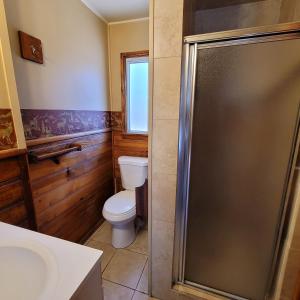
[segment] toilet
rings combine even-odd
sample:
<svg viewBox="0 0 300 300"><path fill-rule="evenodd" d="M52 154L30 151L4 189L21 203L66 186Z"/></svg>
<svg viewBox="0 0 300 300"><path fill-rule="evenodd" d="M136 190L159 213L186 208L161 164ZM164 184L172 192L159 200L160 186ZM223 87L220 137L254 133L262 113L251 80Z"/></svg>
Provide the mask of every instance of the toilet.
<svg viewBox="0 0 300 300"><path fill-rule="evenodd" d="M124 248L130 245L135 240L136 234L134 225L134 221L136 216L136 209L135 188L143 185L148 175L148 158L140 157L122 156L117 159L120 167L122 186L125 190L118 193L106 200L103 209L103 216L112 226L112 245L116 248Z"/></svg>

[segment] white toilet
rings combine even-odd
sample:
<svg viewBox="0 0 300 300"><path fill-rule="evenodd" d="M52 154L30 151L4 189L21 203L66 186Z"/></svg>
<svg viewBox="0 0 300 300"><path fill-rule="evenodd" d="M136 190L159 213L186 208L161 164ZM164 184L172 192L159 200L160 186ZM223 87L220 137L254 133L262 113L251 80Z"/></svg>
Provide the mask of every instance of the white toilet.
<svg viewBox="0 0 300 300"><path fill-rule="evenodd" d="M124 248L130 245L135 239L136 234L135 231L134 222L136 215L136 209L135 188L143 185L147 177L148 169L148 158L140 157L122 156L118 158L121 175L122 185L125 190L118 193L106 200L103 209L103 216L112 226L112 245L116 248Z"/></svg>

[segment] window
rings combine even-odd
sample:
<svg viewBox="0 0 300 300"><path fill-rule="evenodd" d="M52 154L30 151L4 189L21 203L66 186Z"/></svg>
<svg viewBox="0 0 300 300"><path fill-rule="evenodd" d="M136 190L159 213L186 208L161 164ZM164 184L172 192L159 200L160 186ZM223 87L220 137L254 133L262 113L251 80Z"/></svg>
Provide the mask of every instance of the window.
<svg viewBox="0 0 300 300"><path fill-rule="evenodd" d="M122 97L123 123L125 126L125 131L130 134L147 134L148 130L148 51L140 51L142 52L126 53L121 54L123 71L122 74Z"/></svg>

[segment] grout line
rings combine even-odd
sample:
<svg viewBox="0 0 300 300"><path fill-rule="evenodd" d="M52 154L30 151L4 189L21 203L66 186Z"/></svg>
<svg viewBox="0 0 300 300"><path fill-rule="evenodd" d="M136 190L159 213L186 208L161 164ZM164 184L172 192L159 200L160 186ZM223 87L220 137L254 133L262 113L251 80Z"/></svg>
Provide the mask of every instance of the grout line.
<svg viewBox="0 0 300 300"><path fill-rule="evenodd" d="M139 254L147 257L148 260L148 253L139 252L136 250L131 249L127 248L123 248L123 249L135 254Z"/></svg>
<svg viewBox="0 0 300 300"><path fill-rule="evenodd" d="M142 271L139 279L136 287L136 291L139 291L137 289L141 280L142 277L145 269L148 262L148 256L145 263L145 264Z"/></svg>
<svg viewBox="0 0 300 300"><path fill-rule="evenodd" d="M122 287L124 287L131 290L135 292L136 290L132 288L119 283L117 283L113 281L103 278L101 279L104 280L114 284L118 285Z"/></svg>
<svg viewBox="0 0 300 300"><path fill-rule="evenodd" d="M101 275L102 275L109 265L114 257L116 255L117 251L115 251L111 258L103 270Z"/></svg>
<svg viewBox="0 0 300 300"><path fill-rule="evenodd" d="M148 260L148 258L147 258L144 264L142 271L135 287L136 288L132 288L119 283L115 282L111 280L108 280L102 276L102 280L103 279L109 281L118 285L120 285L127 288L131 289L135 291L138 291L137 288L141 278L146 265ZM105 268L106 269L109 265L110 264L112 259L115 255L115 253ZM104 271L103 269L102 275L103 275Z"/></svg>
<svg viewBox="0 0 300 300"><path fill-rule="evenodd" d="M136 290L134 290L134 292L132 296L131 300L133 299L136 292Z"/></svg>

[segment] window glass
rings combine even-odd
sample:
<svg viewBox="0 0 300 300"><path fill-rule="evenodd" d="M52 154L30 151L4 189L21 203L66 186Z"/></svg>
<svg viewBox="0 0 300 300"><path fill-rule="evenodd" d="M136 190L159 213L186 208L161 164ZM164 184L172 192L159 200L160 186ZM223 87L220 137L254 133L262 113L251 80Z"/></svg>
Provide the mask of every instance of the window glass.
<svg viewBox="0 0 300 300"><path fill-rule="evenodd" d="M127 130L130 133L148 133L148 57L137 57L135 58L129 58L126 60L127 80Z"/></svg>

